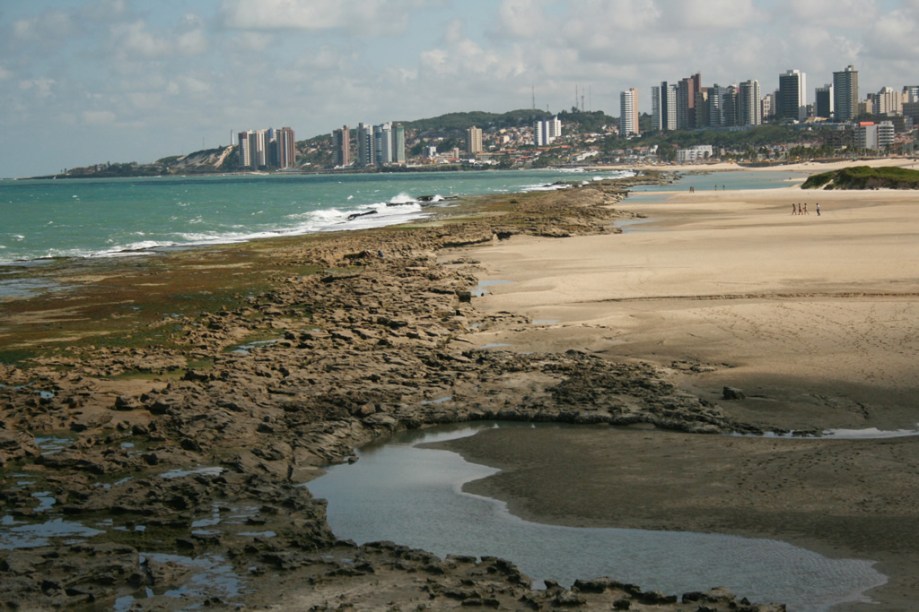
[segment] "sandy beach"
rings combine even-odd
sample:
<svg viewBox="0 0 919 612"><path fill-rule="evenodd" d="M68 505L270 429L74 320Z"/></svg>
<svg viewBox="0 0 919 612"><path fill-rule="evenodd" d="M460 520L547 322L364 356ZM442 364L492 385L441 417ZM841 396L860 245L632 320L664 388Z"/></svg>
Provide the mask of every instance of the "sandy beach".
<svg viewBox="0 0 919 612"><path fill-rule="evenodd" d="M467 335L467 341L524 352L579 349L608 358L650 362L669 372L669 381L719 406L733 418L768 429L815 433L838 428L863 432L919 429L916 395L919 388L919 249L919 211L915 192L813 192L791 187L777 190L680 193L661 203L624 202L617 207L645 217L617 236L582 236L560 241L529 237L474 249L485 279L499 280L476 305L490 313L509 312L529 318L528 325ZM494 432L449 445L477 461L505 469L501 475L468 486L473 491L507 500L512 510L532 519L577 524L712 531L775 537L836 555L875 559L891 581L870 595L886 609L910 609L919 596L919 437L822 441L710 437L644 430L631 432L553 433L550 440L523 439L527 432ZM725 401L723 387L740 389L744 399ZM791 215L791 203L806 203L810 214Z"/></svg>

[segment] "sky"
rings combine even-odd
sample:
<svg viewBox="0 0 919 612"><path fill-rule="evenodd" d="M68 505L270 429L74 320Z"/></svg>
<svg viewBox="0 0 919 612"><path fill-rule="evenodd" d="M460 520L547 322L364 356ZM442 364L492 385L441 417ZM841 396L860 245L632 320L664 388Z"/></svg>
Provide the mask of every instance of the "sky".
<svg viewBox="0 0 919 612"><path fill-rule="evenodd" d="M290 126L300 140L360 122L404 121L463 111L501 112L533 106L554 112L570 109L583 98L583 108L619 116L619 92L637 88L641 112L650 112L650 86L700 72L704 86L758 79L764 94L777 88L779 74L792 68L806 72L809 102L816 87L832 81L832 72L853 64L859 72L861 97L880 88L919 84L919 0L0 0L0 177L33 176L96 163L142 162L228 144L232 135L241 130Z"/></svg>

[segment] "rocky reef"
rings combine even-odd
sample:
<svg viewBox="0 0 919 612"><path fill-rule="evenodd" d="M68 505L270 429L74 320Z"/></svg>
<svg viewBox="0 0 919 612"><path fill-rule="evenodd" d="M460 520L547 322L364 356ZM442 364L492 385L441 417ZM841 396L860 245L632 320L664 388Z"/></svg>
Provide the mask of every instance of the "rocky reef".
<svg viewBox="0 0 919 612"><path fill-rule="evenodd" d="M477 265L470 246L523 234L558 237L612 231L622 184L599 182L549 194L514 197L496 212L485 202L473 203L423 225L269 244L269 289L241 296L236 303L147 324L169 327L172 342L112 346L84 343L65 351L44 351L26 362L0 364L0 552L0 602L11 608L45 609L65 607L143 609L197 606L390 609L467 607L522 608L653 606L657 609L766 610L721 591L668 596L602 578L535 590L513 565L494 558L439 557L388 542L360 546L338 540L327 525L324 502L313 498L303 485L326 465L351 460L354 449L398 430L472 420L522 420L623 425L646 423L660 428L703 433L748 430L713 405L677 389L651 364L614 362L581 352L530 354L473 348L460 337L472 331L527 323L512 314L485 316L476 310Z"/></svg>

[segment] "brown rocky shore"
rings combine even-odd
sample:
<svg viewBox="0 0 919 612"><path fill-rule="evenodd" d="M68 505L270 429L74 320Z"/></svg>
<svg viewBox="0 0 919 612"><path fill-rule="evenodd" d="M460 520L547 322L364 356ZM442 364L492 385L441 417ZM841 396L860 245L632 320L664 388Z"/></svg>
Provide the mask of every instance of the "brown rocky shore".
<svg viewBox="0 0 919 612"><path fill-rule="evenodd" d="M413 226L277 240L105 262L66 262L29 270L63 285L63 290L0 303L0 505L0 603L11 608L169 609L206 606L215 608L390 609L602 607L606 609L768 610L719 590L673 596L644 592L638 587L589 576L572 585L535 590L513 565L496 558L439 557L391 543L359 545L337 539L326 523L325 506L302 486L329 464L348 461L356 448L398 430L472 420L519 420L614 425L648 424L660 429L694 433L760 430L728 417L715 403L678 389L656 366L636 360L619 361L580 351L529 354L474 348L461 337L475 330L498 330L523 323L519 315L477 311L477 264L465 247L529 236L556 237L613 232L623 183L595 182L566 190L470 201Z"/></svg>

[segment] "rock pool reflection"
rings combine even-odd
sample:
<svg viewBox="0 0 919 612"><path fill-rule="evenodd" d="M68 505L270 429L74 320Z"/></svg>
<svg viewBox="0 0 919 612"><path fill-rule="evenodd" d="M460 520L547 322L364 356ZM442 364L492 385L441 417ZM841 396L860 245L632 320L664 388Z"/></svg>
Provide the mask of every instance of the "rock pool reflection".
<svg viewBox="0 0 919 612"><path fill-rule="evenodd" d="M461 492L463 483L496 474L495 469L466 462L460 455L448 451L420 448L416 445L475 434L482 426L401 433L386 444L362 450L357 464L336 466L307 485L314 495L329 500L328 519L337 536L361 543L388 540L440 554L495 555L512 561L539 584L548 578L569 585L577 578L607 577L640 585L644 589L676 594L722 586L753 601L786 603L793 610L822 610L842 602L871 601L863 592L886 583L886 577L875 570L871 561L829 558L780 541L711 534L620 529L576 528L532 523L511 515L502 502Z"/></svg>

